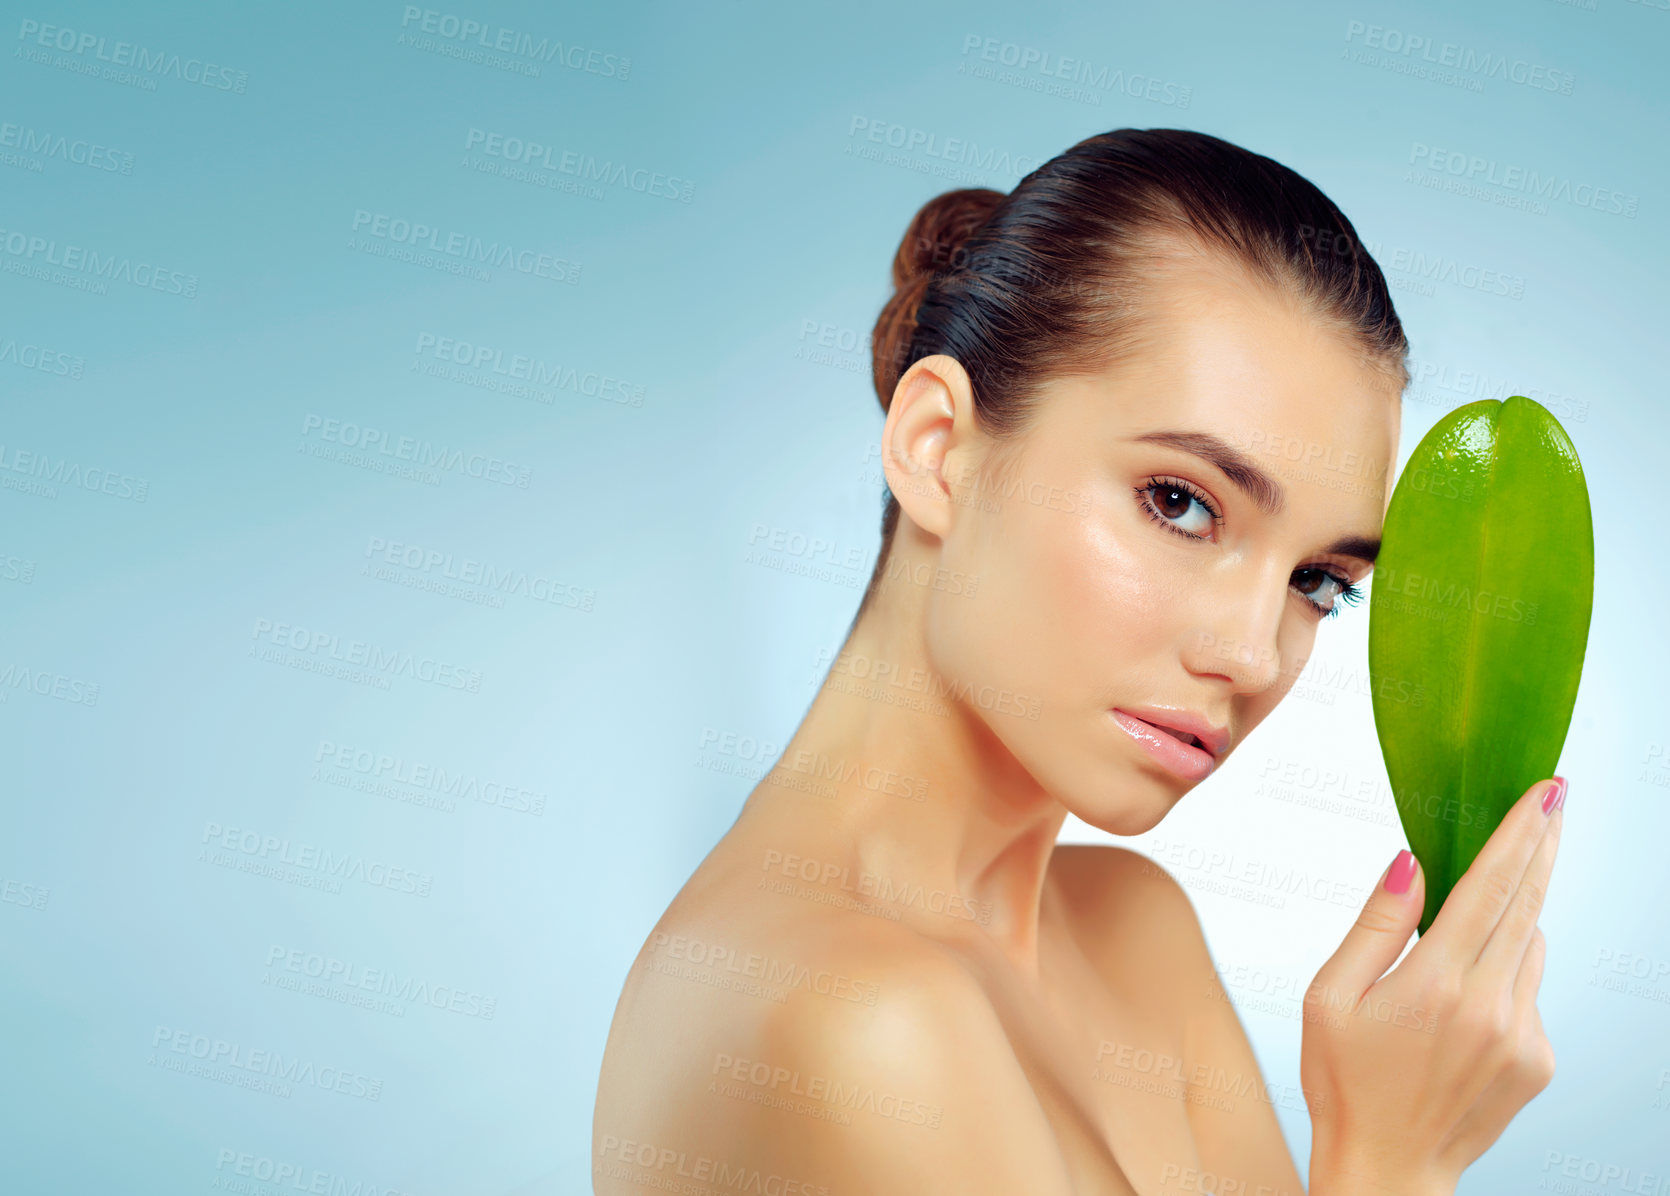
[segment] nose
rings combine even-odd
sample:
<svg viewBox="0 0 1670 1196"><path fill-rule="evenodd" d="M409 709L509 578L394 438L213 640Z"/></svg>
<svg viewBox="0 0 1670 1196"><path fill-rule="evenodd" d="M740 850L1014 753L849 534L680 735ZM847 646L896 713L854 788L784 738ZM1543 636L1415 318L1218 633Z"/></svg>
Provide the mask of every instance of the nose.
<svg viewBox="0 0 1670 1196"><path fill-rule="evenodd" d="M1194 635L1185 646L1185 665L1198 676L1227 678L1234 693L1256 694L1272 688L1280 677L1282 665L1279 644L1279 633L1287 597L1286 574L1275 580L1267 576L1251 578L1244 575L1225 578L1222 586L1202 586Z"/></svg>

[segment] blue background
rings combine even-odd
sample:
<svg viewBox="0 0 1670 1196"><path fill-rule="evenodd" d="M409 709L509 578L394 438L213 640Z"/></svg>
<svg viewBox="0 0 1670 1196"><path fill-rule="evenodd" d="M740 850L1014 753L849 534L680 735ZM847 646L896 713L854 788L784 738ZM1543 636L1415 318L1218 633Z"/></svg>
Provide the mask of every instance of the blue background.
<svg viewBox="0 0 1670 1196"><path fill-rule="evenodd" d="M878 542L880 421L865 344L904 225L927 197L959 184L1001 187L1084 136L1123 125L1197 127L1278 158L1334 197L1387 268L1415 358L1400 451L1460 402L1526 392L1559 415L1581 454L1593 496L1597 561L1589 656L1560 770L1572 780L1565 841L1542 923L1550 945L1540 1004L1560 1073L1462 1180L1461 1191L1620 1191L1670 1171L1670 901L1663 484L1669 9L1651 3L930 5L545 6L477 1L413 18L404 4L5 6L0 126L0 794L0 1007L9 1058L0 1097L0 1190L265 1191L237 1171L291 1166L369 1192L536 1194L587 1191L591 1106L613 1002L644 936L794 730L851 618ZM1270 1084L1298 1092L1298 996L1357 911L1310 893L1370 885L1402 842L1372 729L1362 607L1326 627L1304 681L1224 769L1135 847L1153 852L1189 889ZM750 562L754 541L776 529L825 541L848 566L812 576ZM441 16L564 44L566 61L472 57ZM327 958L375 989L381 969L408 997L366 1007L306 987ZM1314 878L1277 907L1236 881L1252 869ZM518 394L478 361L538 360L549 383ZM307 1066L288 1092L260 1090L263 1051ZM430 225L439 253L376 235L380 218ZM150 72L100 61L97 38L162 56ZM553 147L534 164L483 154L490 135ZM1277 1109L1303 1171L1310 1126L1296 1099ZM510 264L470 266L444 245L511 246ZM1564 180L1543 199L1467 171ZM1089 82L1051 81L1041 55L1080 58ZM509 579L504 590L445 577L474 569Z"/></svg>

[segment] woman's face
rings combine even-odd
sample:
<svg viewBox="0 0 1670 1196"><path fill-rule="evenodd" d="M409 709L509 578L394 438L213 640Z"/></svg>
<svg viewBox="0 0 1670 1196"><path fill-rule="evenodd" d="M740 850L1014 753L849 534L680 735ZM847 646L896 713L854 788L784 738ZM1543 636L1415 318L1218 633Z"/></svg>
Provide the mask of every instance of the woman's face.
<svg viewBox="0 0 1670 1196"><path fill-rule="evenodd" d="M1257 726L1293 685L1332 609L1349 618L1340 595L1368 574L1390 492L1400 419L1398 384L1372 366L1347 336L1235 270L1196 261L1160 283L1142 347L1103 376L1057 380L1044 388L1032 428L1007 446L1007 479L962 488L941 547L941 566L977 579L976 598L935 590L928 599L927 650L936 669L972 694L1011 694L1003 701L972 703L991 730L1042 786L1085 822L1122 836L1147 831ZM1223 734L1223 751L1206 754L1133 717L1145 713L1157 720L1181 717ZM969 477L995 442L965 435L945 449L946 478Z"/></svg>

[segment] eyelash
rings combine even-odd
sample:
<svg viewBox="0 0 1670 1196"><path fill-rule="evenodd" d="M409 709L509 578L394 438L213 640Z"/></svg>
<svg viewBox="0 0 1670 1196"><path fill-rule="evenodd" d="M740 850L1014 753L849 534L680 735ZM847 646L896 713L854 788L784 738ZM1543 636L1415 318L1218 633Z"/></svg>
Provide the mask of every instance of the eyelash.
<svg viewBox="0 0 1670 1196"><path fill-rule="evenodd" d="M1174 488L1190 496L1211 514L1214 528L1222 525L1224 518L1206 495L1193 485L1178 478L1163 476L1154 476L1141 485L1134 488L1140 505L1155 523L1177 535L1193 541L1203 541L1208 539L1184 530L1165 517L1150 500L1149 494L1158 487ZM1324 609L1300 591L1300 595L1308 605L1323 618L1331 618L1341 613L1342 605L1355 606L1363 599L1363 591L1346 578L1326 569L1314 566L1296 572L1314 571L1322 574L1340 587L1332 607Z"/></svg>

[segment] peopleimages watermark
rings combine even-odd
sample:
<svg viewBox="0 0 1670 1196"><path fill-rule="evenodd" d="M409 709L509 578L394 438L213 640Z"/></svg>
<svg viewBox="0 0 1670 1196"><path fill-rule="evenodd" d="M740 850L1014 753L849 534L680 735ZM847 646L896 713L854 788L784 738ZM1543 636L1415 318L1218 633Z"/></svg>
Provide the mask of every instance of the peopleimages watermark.
<svg viewBox="0 0 1670 1196"><path fill-rule="evenodd" d="M1410 148L1409 165L1470 185L1489 185L1537 199L1571 204L1603 213L1636 218L1640 196L1585 182L1574 183L1569 176L1501 162L1497 159L1413 141Z"/></svg>
<svg viewBox="0 0 1670 1196"><path fill-rule="evenodd" d="M342 880L358 880L374 887L429 898L433 876L350 852L336 852L328 847L206 820L201 835L198 861L234 867L240 858L265 868L285 867L316 875L324 884L303 887L323 887L333 892L339 891ZM259 868L241 868L253 872Z"/></svg>
<svg viewBox="0 0 1670 1196"><path fill-rule="evenodd" d="M155 79L166 77L216 90L243 94L247 88L248 72L202 60L121 40L111 42L101 35L78 31L24 17L20 23L17 39L20 44L17 56L43 62L45 58L32 51L32 47L43 47L72 57L93 60L72 66L78 73L99 74L118 82L142 82L147 90L155 90ZM113 67L131 67L133 71L112 71Z"/></svg>
<svg viewBox="0 0 1670 1196"><path fill-rule="evenodd" d="M743 562L857 589L864 584L864 574L873 564L871 550L851 544L844 549L833 540L787 528L755 522L750 530Z"/></svg>
<svg viewBox="0 0 1670 1196"><path fill-rule="evenodd" d="M1433 283L1442 282L1462 288L1516 300L1523 299L1526 282L1525 277L1443 255L1397 246L1387 248L1377 241L1365 241L1364 246L1389 273L1407 275L1422 282L1388 279L1390 288L1408 290L1430 297L1436 293Z"/></svg>
<svg viewBox="0 0 1670 1196"><path fill-rule="evenodd" d="M1301 1190L1291 1191L1254 1180L1250 1185L1248 1178L1168 1161L1161 1169L1161 1189L1198 1194L1202 1196L1306 1196Z"/></svg>
<svg viewBox="0 0 1670 1196"><path fill-rule="evenodd" d="M1670 751L1663 742L1655 742L1648 747L1643 760L1643 770L1636 780L1664 788L1670 788Z"/></svg>
<svg viewBox="0 0 1670 1196"><path fill-rule="evenodd" d="M384 1079L345 1069L324 1065L276 1050L247 1047L243 1044L158 1024L152 1033L150 1064L171 1070L191 1071L169 1055L183 1056L213 1070L192 1073L246 1087L261 1086L239 1082L267 1077L284 1090L273 1094L289 1096L288 1085L309 1086L372 1101L380 1100Z"/></svg>
<svg viewBox="0 0 1670 1196"><path fill-rule="evenodd" d="M57 489L51 483L138 502L146 502L149 480L103 468L0 442L0 487L34 494L49 499L57 498Z"/></svg>
<svg viewBox="0 0 1670 1196"><path fill-rule="evenodd" d="M46 281L60 282L78 289L91 289L91 284L125 283L143 289L193 299L197 296L199 276L122 254L104 253L96 249L14 229L0 229L0 252L6 256L5 267L7 272Z"/></svg>
<svg viewBox="0 0 1670 1196"><path fill-rule="evenodd" d="M1462 82L1470 90L1480 90L1483 80L1496 79L1563 95L1572 95L1576 77L1570 72L1488 51L1483 51L1382 25L1350 20L1344 37L1348 45L1342 56L1349 56L1356 45L1390 56L1377 62L1358 57L1358 61L1441 82Z"/></svg>
<svg viewBox="0 0 1670 1196"><path fill-rule="evenodd" d="M645 967L657 973L707 984L714 987L782 1002L791 990L825 996L838 1001L874 1007L881 988L875 981L856 979L845 973L717 943L656 930L642 956Z"/></svg>
<svg viewBox="0 0 1670 1196"><path fill-rule="evenodd" d="M972 461L954 465L942 462L930 468L907 451L895 450L895 460L905 477L896 487L887 482L883 465L883 451L879 441L870 441L865 445L860 480L888 486L894 494L929 494L938 500L943 494L940 483L951 489L950 499L958 505L990 514L1000 513L1006 504L1020 504L1083 517L1092 509L1091 494L1040 480L1023 477L1011 470L998 472Z"/></svg>
<svg viewBox="0 0 1670 1196"><path fill-rule="evenodd" d="M33 584L37 565L34 560L15 556L0 550L0 581L9 581L21 584Z"/></svg>
<svg viewBox="0 0 1670 1196"><path fill-rule="evenodd" d="M813 792L821 796L834 796L837 791L828 782L920 803L928 800L929 780L862 760L830 756L826 753L797 748L794 753L784 755L764 778L767 783L787 788Z"/></svg>
<svg viewBox="0 0 1670 1196"><path fill-rule="evenodd" d="M1602 989L1664 1005L1670 1005L1670 959L1651 956L1634 951L1620 951L1604 946L1597 948L1589 984Z"/></svg>
<svg viewBox="0 0 1670 1196"><path fill-rule="evenodd" d="M0 122L0 161L16 156L31 156L30 168L38 170L33 161L54 159L100 171L131 175L135 159L131 152L114 149L99 142L8 122ZM7 161L7 165L26 165L19 161Z"/></svg>
<svg viewBox="0 0 1670 1196"><path fill-rule="evenodd" d="M582 267L569 259L500 241L485 241L479 236L458 231L446 231L422 222L356 208L351 225L352 231L413 253L420 251L453 259L460 264L508 268L527 275L565 284L578 285ZM432 263L414 259L416 264L427 265Z"/></svg>
<svg viewBox="0 0 1670 1196"><path fill-rule="evenodd" d="M1116 91L1132 98L1180 108L1189 108L1193 88L1149 75L1095 64L1085 59L1054 54L1045 50L968 32L963 37L958 72L1098 106L1104 93ZM985 63L1014 69L1006 72L980 65ZM972 53L978 61L967 61Z"/></svg>
<svg viewBox="0 0 1670 1196"><path fill-rule="evenodd" d="M740 733L705 726L692 767L758 780L765 772L767 765L777 759L781 748L771 741ZM834 796L831 790L823 796Z"/></svg>
<svg viewBox="0 0 1670 1196"><path fill-rule="evenodd" d="M1332 767L1320 767L1309 762L1268 756L1257 774L1258 780L1255 795L1317 810L1324 813L1390 826L1396 824L1396 800L1391 788L1372 777L1357 778L1348 770Z"/></svg>
<svg viewBox="0 0 1670 1196"><path fill-rule="evenodd" d="M1429 297L1437 294L1433 283L1440 282L1518 300L1523 298L1526 280L1522 277L1435 253L1398 246L1387 247L1378 241L1357 241L1346 234L1300 224L1297 235L1318 253L1341 257L1353 256L1361 250L1368 252L1386 273L1388 286L1395 290L1408 290ZM1393 277L1398 274L1409 275L1424 281Z"/></svg>
<svg viewBox="0 0 1670 1196"><path fill-rule="evenodd" d="M233 1179L217 1174L213 1188L241 1194L258 1192L250 1180L277 1190L333 1196L412 1196L408 1191L367 1182L357 1173L351 1180L346 1176L223 1146L217 1153L216 1173L229 1171Z"/></svg>
<svg viewBox="0 0 1670 1196"><path fill-rule="evenodd" d="M1482 588L1475 590L1465 579L1460 582L1381 566L1376 572L1374 591L1375 601L1390 601L1394 609L1407 610L1445 622L1458 612L1475 613L1531 626L1536 624L1540 603ZM1413 599L1413 604L1390 600L1393 595L1400 599Z"/></svg>
<svg viewBox="0 0 1670 1196"><path fill-rule="evenodd" d="M414 473L455 472L481 480L528 490L531 480L531 467L483 453L469 453L408 435L392 434L383 429L309 412L303 417L302 434L304 439L297 449L315 455L356 465L355 453L338 454L325 446L334 446L374 455L368 459L381 470L387 464L389 472L397 472L396 463ZM318 437L319 446L310 445L307 438ZM380 458L392 458L386 463Z"/></svg>
<svg viewBox="0 0 1670 1196"><path fill-rule="evenodd" d="M1316 1109L1323 1102L1320 1094L1294 1086L1270 1084L1255 1072L1245 1073L1202 1062L1188 1064L1183 1058L1136 1043L1103 1039L1099 1041L1092 1078L1117 1086L1130 1088L1229 1112L1236 1108L1231 1096L1253 1099L1305 1112L1307 1097Z"/></svg>
<svg viewBox="0 0 1670 1196"><path fill-rule="evenodd" d="M1626 1196L1670 1196L1670 1175L1664 1172L1642 1171L1630 1166L1555 1150L1546 1150L1541 1169L1546 1173L1554 1172L1562 1179L1607 1187L1617 1184L1616 1190ZM1563 1183L1546 1175L1536 1186L1539 1190L1557 1193L1590 1194L1573 1183Z"/></svg>
<svg viewBox="0 0 1670 1196"><path fill-rule="evenodd" d="M479 694L482 677L481 671L399 649L387 649L365 640L355 639L344 640L335 633L310 629L264 617L256 617L249 637L281 652L287 650L318 661L363 669L377 678L402 677ZM259 658L276 663L288 663L271 655L261 654Z"/></svg>
<svg viewBox="0 0 1670 1196"><path fill-rule="evenodd" d="M1453 408L1459 400L1493 399L1501 402L1513 395L1528 397L1545 407L1563 423L1587 422L1590 408L1589 400L1542 388L1518 379L1511 383L1506 376L1492 373L1488 370L1454 368L1446 363L1411 356L1408 360L1410 383L1407 395L1417 401Z"/></svg>
<svg viewBox="0 0 1670 1196"><path fill-rule="evenodd" d="M1377 496L1383 496L1388 471L1387 464L1371 456L1348 450L1340 452L1334 444L1303 440L1255 428L1242 447L1285 463L1276 467L1281 476L1315 483L1331 489Z"/></svg>
<svg viewBox="0 0 1670 1196"><path fill-rule="evenodd" d="M408 5L403 10L400 23L402 31L397 43L537 76L545 64L554 64L574 71L627 81L632 61L625 56L533 34L450 13ZM418 34L430 35L419 40Z"/></svg>
<svg viewBox="0 0 1670 1196"><path fill-rule="evenodd" d="M1313 655L1303 661L1298 673L1293 675L1292 693L1298 697L1329 705L1334 704L1334 691L1421 706L1429 699L1425 686L1382 672L1370 674L1368 670L1353 668L1347 662L1331 659L1324 655ZM1281 660L1281 652L1268 646L1255 648L1241 639L1200 630L1196 635L1200 651L1210 651L1219 660L1233 660L1245 665L1260 665ZM1284 662L1280 673L1284 678L1293 672L1291 666Z"/></svg>
<svg viewBox="0 0 1670 1196"><path fill-rule="evenodd" d="M0 885L0 902L37 910L44 910L47 906L51 893L50 889L39 885L10 878L6 878Z"/></svg>
<svg viewBox="0 0 1670 1196"><path fill-rule="evenodd" d="M273 943L267 950L266 965L270 973L262 982L358 1005L379 1002L380 997L490 1021L495 1017L497 998L447 984L430 982L415 975L403 975L385 968L370 967L303 949ZM396 1004L393 1011L403 1015L403 1009Z"/></svg>
<svg viewBox="0 0 1670 1196"><path fill-rule="evenodd" d="M560 391L613 403L620 406L643 407L646 388L599 371L581 371L570 365L554 364L532 355L511 353L494 346L423 331L417 337L415 371L549 405Z"/></svg>
<svg viewBox="0 0 1670 1196"><path fill-rule="evenodd" d="M1245 857L1225 848L1155 838L1148 845L1154 859L1145 858L1141 867L1146 873L1165 875L1161 863L1196 874L1192 887L1256 904L1285 908L1286 896L1296 895L1324 903L1348 907L1359 907L1367 897L1368 888L1356 882L1343 881L1314 873L1302 866Z"/></svg>
<svg viewBox="0 0 1670 1196"><path fill-rule="evenodd" d="M86 363L84 359L68 352L34 343L21 343L15 339L0 340L0 365L8 365L25 370L38 371L47 375L80 379L83 375Z"/></svg>
<svg viewBox="0 0 1670 1196"><path fill-rule="evenodd" d="M596 594L591 589L521 569L503 568L469 557L460 557L450 552L374 536L369 536L364 554L368 561L405 570L419 577L440 582L457 582L464 586L476 587L501 600L506 595L525 597L535 602L585 611L592 611Z"/></svg>
<svg viewBox="0 0 1670 1196"><path fill-rule="evenodd" d="M362 777L371 782L404 786L431 794L448 802L461 801L534 816L542 816L549 801L549 793L494 779L483 779L475 773L448 769L430 762L321 739L313 757L315 765ZM316 769L313 780L322 774Z"/></svg>
<svg viewBox="0 0 1670 1196"><path fill-rule="evenodd" d="M937 132L874 117L855 115L851 118L844 153L972 185L991 177L1006 179L1024 176L1041 165L1042 160L957 137L943 137Z"/></svg>
<svg viewBox="0 0 1670 1196"><path fill-rule="evenodd" d="M470 152L530 169L570 176L582 182L620 187L636 193L688 203L693 200L694 184L690 180L608 159L600 162L595 156L558 148L541 142L482 129L471 126L465 136L466 165L470 164Z"/></svg>
<svg viewBox="0 0 1670 1196"><path fill-rule="evenodd" d="M819 320L803 319L793 357L811 364L832 367L851 374L868 375L871 365L869 354L872 344L872 333Z"/></svg>
<svg viewBox="0 0 1670 1196"><path fill-rule="evenodd" d="M773 1172L767 1173L750 1164L714 1158L607 1133L600 1136L595 1152L594 1175L625 1181L637 1187L690 1193L694 1196L707 1196L714 1189L769 1196L832 1196L828 1187ZM698 1189L694 1184L708 1185Z"/></svg>
<svg viewBox="0 0 1670 1196"><path fill-rule="evenodd" d="M100 691L99 683L73 677L50 670L34 668L11 661L0 667L0 702L9 701L10 693L17 690L26 690L37 695L80 705L93 706L97 704Z"/></svg>
<svg viewBox="0 0 1670 1196"><path fill-rule="evenodd" d="M1403 1001L1338 988L1315 980L1305 981L1290 973L1275 972L1259 964L1212 963L1211 979L1200 991L1209 999L1231 1003L1240 1011L1255 1011L1301 1020L1310 1025L1321 1025L1336 1031L1347 1029L1351 1018L1366 1019L1434 1035L1439 1030L1438 1012ZM1232 987L1240 995L1233 999L1228 994Z"/></svg>
<svg viewBox="0 0 1670 1196"><path fill-rule="evenodd" d="M967 679L950 679L915 665L907 669L898 662L873 657L844 647L837 653L821 648L815 667L813 681L827 667L824 688L923 712L947 716L952 712L945 699L973 704L990 713L1012 714L1036 722L1041 718L1042 700L1024 693L989 684L977 684Z"/></svg>
<svg viewBox="0 0 1670 1196"><path fill-rule="evenodd" d="M860 1083L849 1083L837 1078L716 1051L710 1074L715 1078L707 1091L771 1106L783 1101L782 1108L850 1125L850 1112L865 1112L887 1119L938 1130L944 1107Z"/></svg>
<svg viewBox="0 0 1670 1196"><path fill-rule="evenodd" d="M800 880L816 887L810 893L839 898L852 894L876 908L888 911L884 916L897 921L900 907L985 925L991 922L993 907L990 901L971 899L959 893L937 888L929 889L919 882L897 880L889 875L861 869L855 877L851 868L840 862L820 860L773 848L766 850L761 864L762 876L756 888L785 895L808 897L793 884ZM844 904L838 900L824 903L837 906Z"/></svg>

